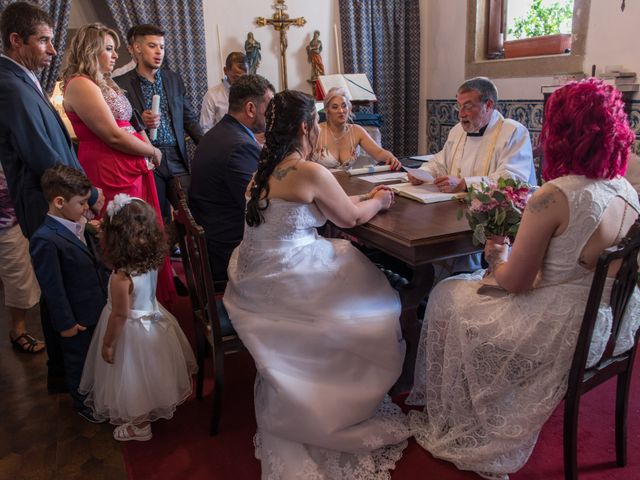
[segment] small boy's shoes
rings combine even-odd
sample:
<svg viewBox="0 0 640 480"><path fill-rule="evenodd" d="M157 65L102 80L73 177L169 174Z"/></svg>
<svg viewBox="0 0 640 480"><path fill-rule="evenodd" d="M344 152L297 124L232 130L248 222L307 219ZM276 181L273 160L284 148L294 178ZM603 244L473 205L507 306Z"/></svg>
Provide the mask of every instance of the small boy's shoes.
<svg viewBox="0 0 640 480"><path fill-rule="evenodd" d="M132 440L141 441L146 441L152 438L151 424L148 424L144 427L138 427L132 424L128 423L126 424L120 425L115 428L113 434L114 439L120 441L128 441Z"/></svg>
<svg viewBox="0 0 640 480"><path fill-rule="evenodd" d="M100 419L96 418L90 408L86 407L83 408L76 411L83 418L91 423L98 424L104 423L108 420L104 419Z"/></svg>

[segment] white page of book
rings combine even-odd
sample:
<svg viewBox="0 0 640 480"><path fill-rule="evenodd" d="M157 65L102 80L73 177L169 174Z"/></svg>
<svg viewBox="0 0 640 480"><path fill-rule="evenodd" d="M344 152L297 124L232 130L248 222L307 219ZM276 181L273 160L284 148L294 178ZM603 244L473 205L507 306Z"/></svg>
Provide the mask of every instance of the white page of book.
<svg viewBox="0 0 640 480"><path fill-rule="evenodd" d="M393 172L391 173L382 174L374 175L367 175L359 177L359 179L375 184L393 181L402 181L407 179L405 172Z"/></svg>
<svg viewBox="0 0 640 480"><path fill-rule="evenodd" d="M318 76L318 80L322 88L324 96L333 88L342 88L348 91L348 88L342 74L333 74L331 75Z"/></svg>
<svg viewBox="0 0 640 480"><path fill-rule="evenodd" d="M351 99L355 101L376 101L377 98L369 81L366 74L345 74L344 76L348 89L351 94Z"/></svg>
<svg viewBox="0 0 640 480"><path fill-rule="evenodd" d="M391 185L391 188L399 194L423 203L433 203L452 200L456 196L460 196L460 194L444 193L439 191L437 186L433 184L412 185L407 183L408 184Z"/></svg>

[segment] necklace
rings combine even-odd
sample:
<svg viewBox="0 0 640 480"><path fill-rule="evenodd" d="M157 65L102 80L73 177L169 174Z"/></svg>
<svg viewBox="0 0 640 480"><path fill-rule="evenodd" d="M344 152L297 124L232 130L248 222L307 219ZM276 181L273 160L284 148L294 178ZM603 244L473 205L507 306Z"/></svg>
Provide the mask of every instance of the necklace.
<svg viewBox="0 0 640 480"><path fill-rule="evenodd" d="M327 123L327 127L331 134L333 138L334 143L338 143L340 140L346 136L350 129L348 125L345 125L345 127L343 127L343 131L341 135L337 136L336 135L328 124Z"/></svg>

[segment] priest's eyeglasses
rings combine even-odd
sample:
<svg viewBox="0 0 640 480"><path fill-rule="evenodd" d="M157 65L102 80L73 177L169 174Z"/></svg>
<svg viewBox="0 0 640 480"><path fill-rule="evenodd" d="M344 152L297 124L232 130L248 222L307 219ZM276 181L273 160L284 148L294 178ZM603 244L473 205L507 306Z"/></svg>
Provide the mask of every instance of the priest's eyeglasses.
<svg viewBox="0 0 640 480"><path fill-rule="evenodd" d="M454 105L454 110L457 112L463 111L467 113L471 112L472 111L480 105L480 103L468 102L467 102L462 105L461 105L457 103Z"/></svg>

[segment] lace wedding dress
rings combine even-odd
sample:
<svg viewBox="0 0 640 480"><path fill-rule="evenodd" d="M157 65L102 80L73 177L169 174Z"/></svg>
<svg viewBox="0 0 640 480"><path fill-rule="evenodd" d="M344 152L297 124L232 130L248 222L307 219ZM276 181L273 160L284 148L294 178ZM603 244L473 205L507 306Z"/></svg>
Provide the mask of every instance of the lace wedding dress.
<svg viewBox="0 0 640 480"><path fill-rule="evenodd" d="M255 408L258 430L255 438L256 456L262 461L262 479L342 479L359 480L388 479L410 436L405 417L386 394L401 373L405 350L399 324L400 302L381 272L345 240L327 240L317 235L316 228L327 220L314 204L302 204L273 199L264 213L266 222L257 227L245 227L244 239L231 258L228 271L230 279L223 299L233 325L254 359L258 371L255 386Z"/></svg>
<svg viewBox="0 0 640 480"><path fill-rule="evenodd" d="M413 411L408 415L418 443L435 456L453 462L459 469L475 471L487 478L505 478L522 467L530 455L542 425L564 397L569 370L593 274L578 264L579 255L597 227L608 204L614 197L622 197L634 210L639 211L638 196L626 180L595 181L579 176L567 176L550 181L567 196L570 210L570 220L565 232L551 240L543 262L541 283L534 290L517 295L494 291L484 294L478 292L483 271L451 278L440 283L430 296L420 341L413 389L407 400L408 404L425 405L424 411ZM637 289L627 308L622 326L624 332L615 349L620 353L631 347L640 319ZM611 309L602 305L589 357L591 365L602 355L611 328Z"/></svg>

